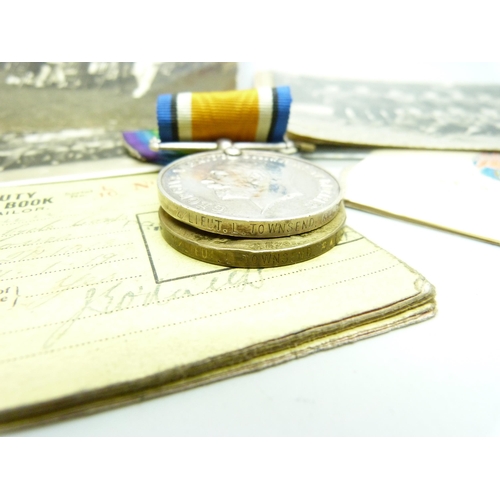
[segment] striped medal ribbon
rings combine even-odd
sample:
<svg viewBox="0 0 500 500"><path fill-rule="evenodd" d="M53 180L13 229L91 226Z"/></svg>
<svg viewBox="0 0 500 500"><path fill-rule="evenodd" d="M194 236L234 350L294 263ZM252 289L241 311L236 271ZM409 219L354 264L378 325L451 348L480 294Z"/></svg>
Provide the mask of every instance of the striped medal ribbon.
<svg viewBox="0 0 500 500"><path fill-rule="evenodd" d="M288 85L279 87L261 87L249 90L210 92L187 92L159 95L157 101L157 110L158 132L149 130L124 132L123 137L127 148L132 155L142 160L163 164L168 163L178 157L178 153L152 150L150 146L151 139L156 138L162 143L216 141L220 139L228 139L234 142L254 142L277 143L284 140L290 112L291 100L291 93Z"/></svg>
<svg viewBox="0 0 500 500"><path fill-rule="evenodd" d="M234 141L277 142L282 141L285 134L288 121L291 99L289 87L262 87L256 89L235 91L194 93L190 92L160 95L157 102L157 115L160 140L164 142L185 141L211 141L225 138Z"/></svg>

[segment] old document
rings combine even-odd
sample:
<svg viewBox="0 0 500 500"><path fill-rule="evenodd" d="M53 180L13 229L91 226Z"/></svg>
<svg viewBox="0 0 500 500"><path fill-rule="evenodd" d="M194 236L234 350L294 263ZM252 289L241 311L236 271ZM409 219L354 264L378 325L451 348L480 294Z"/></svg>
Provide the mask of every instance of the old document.
<svg viewBox="0 0 500 500"><path fill-rule="evenodd" d="M336 248L306 263L272 269L239 269L225 268L193 260L170 248L159 233L156 173L132 176L0 189L0 430L68 417L175 391L271 365L324 349L350 342L429 318L435 313L434 289L423 277L402 262L349 228Z"/></svg>
<svg viewBox="0 0 500 500"><path fill-rule="evenodd" d="M382 215L394 217L457 233L491 243L500 245L500 226L498 222L498 214L500 210L500 154L494 153L454 152L434 151L377 150L350 169L347 176L346 205Z"/></svg>
<svg viewBox="0 0 500 500"><path fill-rule="evenodd" d="M499 151L498 124L500 114L499 101L500 91L498 85L490 84L439 82L370 81L365 79L354 79L346 80L337 78L274 72L270 74L258 75L260 81L273 85L290 85L293 99L287 131L288 137L310 142L392 148L415 148L449 150Z"/></svg>

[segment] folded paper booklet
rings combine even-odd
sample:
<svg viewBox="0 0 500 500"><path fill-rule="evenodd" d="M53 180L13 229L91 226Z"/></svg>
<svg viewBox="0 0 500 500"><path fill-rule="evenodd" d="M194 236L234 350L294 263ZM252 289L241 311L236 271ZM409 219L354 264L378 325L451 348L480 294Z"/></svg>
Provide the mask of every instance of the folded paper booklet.
<svg viewBox="0 0 500 500"><path fill-rule="evenodd" d="M335 347L430 318L435 314L434 289L421 275L348 227L338 245L322 256L301 264L269 269L243 269L225 268L193 260L173 250L162 238L159 230L156 173L132 176L0 189L0 429L4 432L14 428L62 419L180 390L280 363L323 349Z"/></svg>

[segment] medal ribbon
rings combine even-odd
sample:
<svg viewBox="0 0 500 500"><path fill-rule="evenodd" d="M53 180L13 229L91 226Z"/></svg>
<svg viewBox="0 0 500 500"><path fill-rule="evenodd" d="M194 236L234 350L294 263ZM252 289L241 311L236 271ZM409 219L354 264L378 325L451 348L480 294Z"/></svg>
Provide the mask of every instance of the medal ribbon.
<svg viewBox="0 0 500 500"><path fill-rule="evenodd" d="M273 88L261 87L256 89L235 91L165 94L157 96L157 109L158 133L151 130L130 131L123 133L126 147L133 156L146 161L165 164L179 155L175 154L151 151L149 147L149 140L153 137L159 137L162 142L191 141L215 141L219 139L228 139L234 142L282 142L286 131L290 112L291 98L290 88L286 86Z"/></svg>
<svg viewBox="0 0 500 500"><path fill-rule="evenodd" d="M262 87L257 89L238 91L167 94L159 96L157 102L157 117L161 142L190 141L212 141L224 138L234 141L249 142L279 142L283 140L288 121L291 100L290 87Z"/></svg>

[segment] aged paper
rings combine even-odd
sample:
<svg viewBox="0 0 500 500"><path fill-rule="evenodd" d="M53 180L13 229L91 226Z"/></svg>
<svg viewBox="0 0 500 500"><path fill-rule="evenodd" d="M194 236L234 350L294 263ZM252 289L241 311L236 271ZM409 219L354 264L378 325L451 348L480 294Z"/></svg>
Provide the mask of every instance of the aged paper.
<svg viewBox="0 0 500 500"><path fill-rule="evenodd" d="M161 237L158 222L158 206L155 173L134 176L0 189L0 428L5 429L42 420L48 421L173 391L268 366L309 353L350 342L431 317L435 313L434 289L422 276L348 227L339 245L319 258L300 264L274 269L239 269L225 268L192 260L169 247Z"/></svg>
<svg viewBox="0 0 500 500"><path fill-rule="evenodd" d="M363 146L457 150L499 151L500 145L498 138L500 111L499 100L500 94L499 85L483 84L457 84L433 82L414 82L347 80L309 75L298 75L274 72L266 77L276 85L290 85L293 97L288 130L289 138L313 142Z"/></svg>
<svg viewBox="0 0 500 500"><path fill-rule="evenodd" d="M431 151L378 150L373 152L364 160L350 169L347 174L346 205L379 214L399 218L458 233L492 243L500 245L500 226L498 222L498 214L500 210L500 155L496 153L446 152Z"/></svg>

